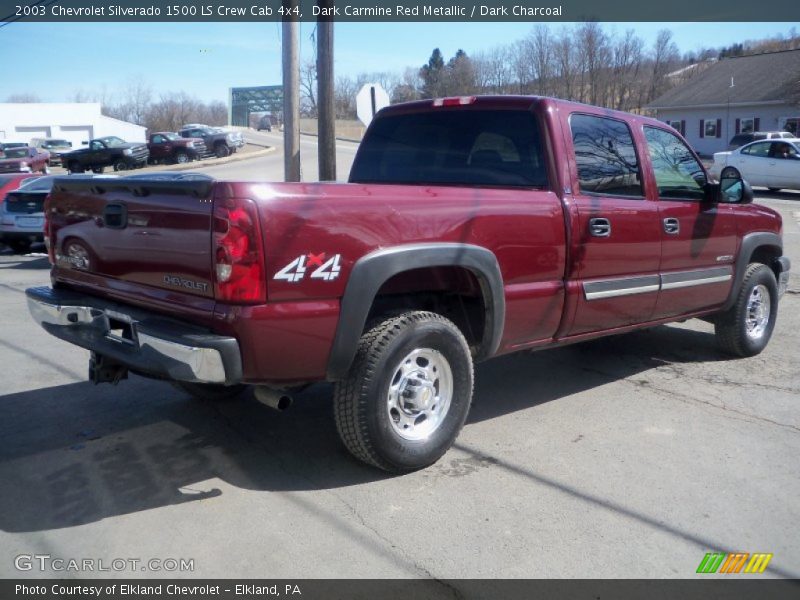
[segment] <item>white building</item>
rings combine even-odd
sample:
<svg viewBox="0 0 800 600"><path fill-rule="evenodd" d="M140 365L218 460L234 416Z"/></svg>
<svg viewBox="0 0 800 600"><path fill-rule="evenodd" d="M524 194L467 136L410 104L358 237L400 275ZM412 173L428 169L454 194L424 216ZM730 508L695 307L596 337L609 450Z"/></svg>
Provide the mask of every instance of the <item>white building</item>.
<svg viewBox="0 0 800 600"><path fill-rule="evenodd" d="M80 148L82 143L94 138L109 136L117 136L129 142L146 142L146 128L141 126L102 115L100 103L0 103L0 140L19 141L26 142L35 137L49 137L63 139L72 142L74 148Z"/></svg>

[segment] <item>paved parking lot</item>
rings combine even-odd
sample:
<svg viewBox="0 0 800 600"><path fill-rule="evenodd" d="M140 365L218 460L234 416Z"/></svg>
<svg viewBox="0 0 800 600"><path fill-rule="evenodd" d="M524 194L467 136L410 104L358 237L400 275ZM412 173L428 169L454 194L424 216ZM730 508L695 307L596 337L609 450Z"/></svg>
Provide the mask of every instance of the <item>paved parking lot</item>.
<svg viewBox="0 0 800 600"><path fill-rule="evenodd" d="M339 443L333 423L330 386L317 384L298 396L290 412L275 413L249 397L223 405L195 401L166 384L134 376L115 387L86 383L87 354L46 334L28 318L23 292L26 287L48 283L47 258L0 253L0 357L4 381L0 403L0 577L41 576L39 570L16 571L13 560L20 554L46 554L67 559L193 559L194 570L176 573L126 571L104 575L223 577L479 577L691 577L707 550L774 553L767 576L800 578L800 501L800 354L797 340L800 318L800 194L772 194L765 202L783 213L787 253L796 265L772 342L763 355L732 361L716 353L710 324L693 321L555 350L502 357L478 366L474 410L455 448L432 468L401 477L387 476L353 461Z"/></svg>

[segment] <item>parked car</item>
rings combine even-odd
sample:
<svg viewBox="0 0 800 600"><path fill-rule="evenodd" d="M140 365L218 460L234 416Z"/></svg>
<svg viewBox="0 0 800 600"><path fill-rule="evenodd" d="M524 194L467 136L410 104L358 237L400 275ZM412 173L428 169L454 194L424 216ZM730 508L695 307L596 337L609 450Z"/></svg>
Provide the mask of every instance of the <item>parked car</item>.
<svg viewBox="0 0 800 600"><path fill-rule="evenodd" d="M0 158L4 157L5 150L11 148L26 147L30 144L28 142L7 140L2 140L0 143Z"/></svg>
<svg viewBox="0 0 800 600"><path fill-rule="evenodd" d="M240 133L236 132L227 132L218 128L214 128L205 126L199 126L181 129L179 133L183 138L202 138L208 151L219 157L227 157L245 144Z"/></svg>
<svg viewBox="0 0 800 600"><path fill-rule="evenodd" d="M273 123L272 121L273 117L269 115L265 115L260 118L258 122L257 131L265 130L271 132L273 127Z"/></svg>
<svg viewBox="0 0 800 600"><path fill-rule="evenodd" d="M771 192L786 189L800 190L800 138L786 138L753 142L733 151L715 153L713 165L709 168L711 176L717 179L727 176L740 176L747 180L751 185L767 187Z"/></svg>
<svg viewBox="0 0 800 600"><path fill-rule="evenodd" d="M46 206L52 286L27 289L30 313L51 334L91 351L90 380L117 383L131 372L172 381L196 397L221 400L241 393L245 384L253 384L255 397L269 407L286 407L293 387L320 380L335 382L333 404L336 427L345 446L360 460L389 471L403 472L431 465L452 445L467 418L472 399L474 362L517 351L553 347L699 316L713 322L721 350L735 356L752 356L764 350L772 333L791 262L782 254L781 215L765 206L752 206L752 189L737 176L711 184L701 163L677 131L654 119L576 103L536 97L487 96L417 101L384 108L373 119L360 145L347 184L174 181L120 178L97 189L93 183L60 178Z"/></svg>
<svg viewBox="0 0 800 600"><path fill-rule="evenodd" d="M50 155L48 151L28 146L22 146L20 147L10 147L5 149L3 156L0 160L0 173L40 173L45 174L49 173L49 166Z"/></svg>
<svg viewBox="0 0 800 600"><path fill-rule="evenodd" d="M48 151L50 154L50 166L62 165L61 154L72 151L72 143L67 140L55 138L33 138L30 144L31 146Z"/></svg>
<svg viewBox="0 0 800 600"><path fill-rule="evenodd" d="M734 150L753 141L768 139L777 139L782 138L786 139L795 137L791 132L785 131L773 131L771 132L759 132L739 133L732 137L729 143L728 150Z"/></svg>
<svg viewBox="0 0 800 600"><path fill-rule="evenodd" d="M27 253L34 242L42 242L44 233L44 214L43 210L44 200L51 191L54 182L57 176L29 176L19 181L18 188L10 190L4 196L0 196L0 241L12 248L16 253ZM78 175L73 177L86 179L97 178L107 179L116 177L113 175Z"/></svg>
<svg viewBox="0 0 800 600"><path fill-rule="evenodd" d="M202 158L208 152L203 138L185 138L173 132L157 132L150 135L147 146L150 154L149 160L153 163L166 162L172 162L181 164Z"/></svg>
<svg viewBox="0 0 800 600"><path fill-rule="evenodd" d="M147 144L128 143L116 136L109 136L90 140L86 147L62 154L62 161L71 173L84 173L87 169L97 173L102 173L106 167L112 167L116 172L146 166L149 155Z"/></svg>

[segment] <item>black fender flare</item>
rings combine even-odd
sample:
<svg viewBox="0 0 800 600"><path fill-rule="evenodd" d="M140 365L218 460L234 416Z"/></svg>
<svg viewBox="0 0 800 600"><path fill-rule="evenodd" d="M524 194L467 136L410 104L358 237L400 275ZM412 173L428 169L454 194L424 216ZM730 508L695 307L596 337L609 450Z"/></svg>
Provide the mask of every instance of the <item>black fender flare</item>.
<svg viewBox="0 0 800 600"><path fill-rule="evenodd" d="M360 258L353 266L341 301L340 315L327 366L327 380L337 381L345 377L355 356L360 338L373 302L381 286L392 277L400 273L414 269L430 267L455 266L466 268L475 275L480 284L486 309L483 341L476 356L477 360L489 357L496 353L502 336L505 319L505 299L503 281L498 262L493 252L483 247L460 243L424 243L398 246L376 250Z"/></svg>
<svg viewBox="0 0 800 600"><path fill-rule="evenodd" d="M734 305L748 265L755 251L761 247L767 247L776 249L779 257L783 254L783 243L780 235L772 232L753 232L743 236L742 242L740 247L735 265L733 283L729 296L722 308L722 311L727 311ZM766 265L772 268L772 265Z"/></svg>

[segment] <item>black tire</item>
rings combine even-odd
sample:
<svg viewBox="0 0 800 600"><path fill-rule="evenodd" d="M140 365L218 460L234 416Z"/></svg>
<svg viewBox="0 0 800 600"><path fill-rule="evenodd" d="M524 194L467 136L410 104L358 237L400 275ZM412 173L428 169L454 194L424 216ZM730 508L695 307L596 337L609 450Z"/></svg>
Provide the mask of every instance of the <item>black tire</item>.
<svg viewBox="0 0 800 600"><path fill-rule="evenodd" d="M177 164L184 164L190 161L189 155L185 152L179 151L174 154L174 159Z"/></svg>
<svg viewBox="0 0 800 600"><path fill-rule="evenodd" d="M334 408L337 430L346 448L359 460L389 472L402 473L426 467L437 461L454 443L468 415L473 393L473 366L468 344L459 329L450 321L435 313L417 311L405 313L385 320L373 327L361 337L355 359L345 379L337 383L334 393ZM394 398L404 403L424 402L432 413L438 408L445 411L429 420L421 411L415 416L412 408L401 416L397 408L392 408L390 386L394 388ZM408 437L425 433L426 421L432 427L427 436L415 439ZM444 395L448 385L451 389L448 406ZM430 377L419 375L427 368L431 368ZM403 369L417 369L409 374L400 374ZM403 421L415 421L403 429ZM414 357L414 352L426 354Z"/></svg>
<svg viewBox="0 0 800 600"><path fill-rule="evenodd" d="M222 143L218 143L214 148L215 154L218 158L228 157L231 153L230 148L226 144Z"/></svg>
<svg viewBox="0 0 800 600"><path fill-rule="evenodd" d="M91 169L94 174L100 174L104 173L105 167L99 166L101 167L92 167L92 169Z"/></svg>
<svg viewBox="0 0 800 600"><path fill-rule="evenodd" d="M113 166L113 170L116 171L125 171L129 169L130 167L126 161L122 160L118 160L114 162Z"/></svg>
<svg viewBox="0 0 800 600"><path fill-rule="evenodd" d="M69 163L68 169L70 173L79 174L80 174L84 173L84 169L80 164L79 162L75 161Z"/></svg>
<svg viewBox="0 0 800 600"><path fill-rule="evenodd" d="M15 254L27 254L30 250L32 243L30 240L12 240L6 243L12 250Z"/></svg>
<svg viewBox="0 0 800 600"><path fill-rule="evenodd" d="M738 170L732 167L724 167L720 174L720 178L728 177L741 178L741 176Z"/></svg>
<svg viewBox="0 0 800 600"><path fill-rule="evenodd" d="M216 402L223 402L232 400L241 395L248 386L241 384L239 385L227 386L216 384L207 384L176 381L172 381L172 385L178 389L187 393L194 398L200 400Z"/></svg>
<svg viewBox="0 0 800 600"><path fill-rule="evenodd" d="M775 193L780 191L783 188L772 187L768 187L768 191Z"/></svg>
<svg viewBox="0 0 800 600"><path fill-rule="evenodd" d="M778 307L778 288L775 276L770 268L760 263L751 263L747 268L734 305L727 311L719 315L715 321L715 334L718 345L724 352L733 356L746 357L757 355L766 347L772 334L776 320ZM768 298L767 315L763 314L764 297ZM759 311L756 295L762 298Z"/></svg>

